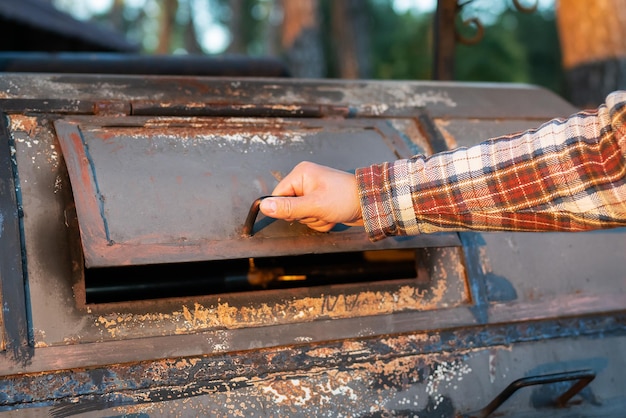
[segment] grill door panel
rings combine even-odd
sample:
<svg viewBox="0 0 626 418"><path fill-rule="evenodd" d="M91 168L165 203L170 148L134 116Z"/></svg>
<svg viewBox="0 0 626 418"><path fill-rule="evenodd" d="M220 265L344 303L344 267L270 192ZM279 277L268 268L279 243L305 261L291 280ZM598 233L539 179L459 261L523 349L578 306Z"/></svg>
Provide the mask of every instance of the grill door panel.
<svg viewBox="0 0 626 418"><path fill-rule="evenodd" d="M86 267L98 267L318 253L460 245L455 233L391 239L378 243L369 242L362 228L339 228L329 233L317 233L297 223L258 219L253 237L242 237L242 228L252 201L260 196L269 194L280 179L300 161L307 160L349 171L359 167L410 155L401 133L385 120L370 119L346 120L228 118L162 118L129 117L125 118L79 118L57 121L55 125L69 171L77 207Z"/></svg>

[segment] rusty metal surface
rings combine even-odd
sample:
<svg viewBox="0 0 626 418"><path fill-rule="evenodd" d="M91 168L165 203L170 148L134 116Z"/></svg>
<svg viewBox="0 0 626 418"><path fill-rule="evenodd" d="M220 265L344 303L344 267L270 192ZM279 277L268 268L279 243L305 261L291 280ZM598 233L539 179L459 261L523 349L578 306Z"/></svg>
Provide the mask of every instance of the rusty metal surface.
<svg viewBox="0 0 626 418"><path fill-rule="evenodd" d="M433 70L433 79L442 81L454 79L454 60L456 41L456 18L459 7L456 0L438 0L437 5L434 22L434 49Z"/></svg>
<svg viewBox="0 0 626 418"><path fill-rule="evenodd" d="M115 121L120 132L135 111L143 113L142 120L162 121L161 128L175 121L208 120L229 109L231 119L248 103L245 118L291 119L303 123L336 126L365 118L384 123L412 153L470 144L489 136L536 125L550 117L572 114L572 106L542 90L525 86L313 81L233 80L194 78L157 78L0 75L0 105L9 115L13 156L19 173L19 200L8 204L9 209L23 208L24 275L1 276L4 303L8 289L20 290L32 315L28 317L24 306L6 343L21 341L21 350L0 352L0 408L18 416L105 416L120 415L161 416L234 415L255 416L455 416L479 410L513 381L528 376L591 368L598 376L565 410L545 409L550 394L563 391L555 385L521 391L503 405L502 413L513 416L613 414L625 407L623 367L626 337L623 230L588 234L459 234L457 246L425 248L417 278L333 285L111 303L86 303L83 259L73 192L54 122L80 120L79 115ZM5 321L17 313L4 310ZM25 338L32 328L32 342Z"/></svg>
<svg viewBox="0 0 626 418"><path fill-rule="evenodd" d="M47 75L11 74L0 79L0 107L9 113L23 113L31 108L50 109L55 101L65 105L60 110L71 113L80 111L93 113L100 102L141 103L142 108L159 108L177 106L195 109L223 105L227 96L229 106L244 104L261 104L265 107L286 106L294 112L301 108L347 108L351 116L396 116L413 117L419 109L427 108L432 117L444 117L494 119L514 119L543 121L548 118L565 116L574 112L575 108L551 92L537 87L514 84L466 83L448 83L393 81L377 82L336 80L236 79L201 77L182 77L79 75ZM28 100L30 104L26 106L19 100Z"/></svg>
<svg viewBox="0 0 626 418"><path fill-rule="evenodd" d="M456 330L443 334L435 332L413 335L336 342L322 345L305 345L236 353L221 356L177 358L153 362L135 363L54 373L42 384L37 374L14 376L9 385L6 380L1 383L3 397L1 407L32 404L51 398L57 399L55 407L45 410L53 416L110 416L114 414L144 413L150 416L193 416L201 411L212 416L232 416L238 409L245 416L336 416L340 413L350 416L379 416L385 412L394 416L452 416L477 410L514 380L522 377L586 368L598 373L598 381L581 393L582 397L564 416L575 414L589 415L624 403L619 386L609 384L602 392L597 386L618 378L625 359L620 354L626 344L624 316L609 325L597 319L562 320L557 323L528 323L515 328L506 326ZM522 391L501 408L506 415L538 414L537 407L545 413L555 417L561 411L549 407L552 393L559 393L561 386L553 385ZM601 340L579 338L602 331L613 350L608 349Z"/></svg>
<svg viewBox="0 0 626 418"><path fill-rule="evenodd" d="M460 245L455 234L424 235L410 238L390 239L375 243L369 242L362 227L319 233L300 224L266 219L258 220L254 237L243 236L243 226L249 206L258 196L269 194L281 178L300 161L307 160L348 171L361 167L411 155L398 136L407 134L395 131L385 120L353 119L346 120L231 118L92 118L79 120L58 120L55 127L65 158L73 188L87 267L174 262L397 248L438 247Z"/></svg>

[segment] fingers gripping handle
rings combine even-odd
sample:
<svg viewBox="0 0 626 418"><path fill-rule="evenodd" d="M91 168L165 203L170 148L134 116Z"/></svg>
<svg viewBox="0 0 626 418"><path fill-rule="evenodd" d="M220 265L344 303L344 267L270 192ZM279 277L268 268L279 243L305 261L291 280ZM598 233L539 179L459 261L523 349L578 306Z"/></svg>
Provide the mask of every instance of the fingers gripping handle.
<svg viewBox="0 0 626 418"><path fill-rule="evenodd" d="M242 231L242 237L252 237L254 234L254 225L260 209L260 205L263 199L271 197L285 197L281 196L265 195L267 196L262 196L256 199L252 204L249 211L244 224Z"/></svg>

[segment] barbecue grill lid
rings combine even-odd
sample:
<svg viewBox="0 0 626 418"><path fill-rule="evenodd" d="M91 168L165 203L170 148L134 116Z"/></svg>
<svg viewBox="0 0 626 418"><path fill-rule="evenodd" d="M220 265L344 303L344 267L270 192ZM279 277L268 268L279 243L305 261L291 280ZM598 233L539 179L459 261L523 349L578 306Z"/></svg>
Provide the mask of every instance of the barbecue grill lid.
<svg viewBox="0 0 626 418"><path fill-rule="evenodd" d="M459 245L457 234L439 234L387 239L376 243L370 242L361 227L339 227L328 233L315 232L299 224L258 217L252 238L244 236L242 229L251 204L258 197L270 194L276 183L303 159L350 171L359 167L408 156L409 152L402 134L388 121L380 119L202 118L129 116L125 117L76 117L56 121L55 126L69 174L76 206L86 267L97 267L210 260L399 248Z"/></svg>

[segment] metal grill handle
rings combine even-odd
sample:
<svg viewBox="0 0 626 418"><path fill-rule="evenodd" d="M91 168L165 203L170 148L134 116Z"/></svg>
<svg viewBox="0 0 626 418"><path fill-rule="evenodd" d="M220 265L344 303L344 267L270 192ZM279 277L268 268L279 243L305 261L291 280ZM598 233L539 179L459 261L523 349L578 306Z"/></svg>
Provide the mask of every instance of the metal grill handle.
<svg viewBox="0 0 626 418"><path fill-rule="evenodd" d="M564 407L571 398L579 392L593 380L596 375L594 371L590 370L575 371L528 377L519 379L510 384L485 407L479 411L469 416L473 418L485 418L489 416L511 396L518 390L527 386L554 383L569 381L576 381L569 390L556 399L555 404L560 407Z"/></svg>
<svg viewBox="0 0 626 418"><path fill-rule="evenodd" d="M242 232L242 237L252 237L254 233L253 229L260 209L260 204L263 199L270 197L277 197L279 196L265 195L267 196L262 196L256 199L252 204L249 211L244 224Z"/></svg>

